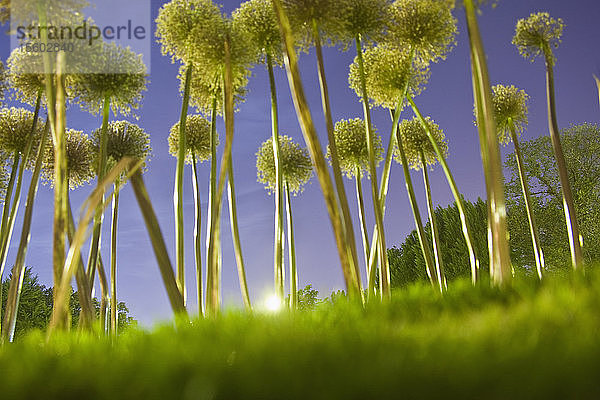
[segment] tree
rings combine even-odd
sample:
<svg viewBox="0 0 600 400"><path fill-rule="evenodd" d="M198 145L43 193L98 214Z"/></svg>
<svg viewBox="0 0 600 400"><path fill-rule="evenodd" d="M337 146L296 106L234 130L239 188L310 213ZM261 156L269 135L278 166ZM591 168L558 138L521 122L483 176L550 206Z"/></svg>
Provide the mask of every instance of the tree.
<svg viewBox="0 0 600 400"><path fill-rule="evenodd" d="M445 208L439 207L435 209L435 217L438 225L444 270L447 280L451 281L457 278L470 276L471 272L467 245L464 240L458 240L462 235L459 210L455 203ZM400 287L417 281L429 279L426 273L425 262L416 230L413 230L399 247L393 247L387 250L390 267L392 287ZM464 200L465 213L473 234L473 245L477 254L480 254L480 271L489 270L489 258L487 252L487 203L479 199L474 203ZM425 225L425 232L427 239L431 243L431 226L429 222Z"/></svg>
<svg viewBox="0 0 600 400"><path fill-rule="evenodd" d="M53 300L53 290L40 283L37 275L32 273L31 267L26 267L24 273L23 284L16 321L15 338L17 340L28 332L36 329L45 330L49 324L52 312ZM119 302L117 306L118 314L118 325L120 331L137 323L133 317L129 314L129 310L127 306L124 302ZM72 292L70 304L71 316L71 323L73 327L77 326L81 309L77 292ZM3 297L8 293L11 278L10 276L3 281L1 286ZM94 306L96 310L96 314L100 315L100 303L94 298ZM4 312L4 306L1 311Z"/></svg>
<svg viewBox="0 0 600 400"><path fill-rule="evenodd" d="M570 252L566 226L557 222L564 218L562 196L558 170L554 156L550 137L544 136L521 143L525 174L531 185L532 209L539 221L540 236L548 270L564 270L570 262ZM600 216L600 166L598 162L600 151L600 125L585 123L580 125L575 125L560 132L568 176L573 189L575 210L579 221L583 240L583 254L586 264L600 259L600 235L597 221ZM510 154L505 165L510 173L506 182L507 206L511 236L511 257L516 266L534 266L535 262L528 230L525 206L522 198L517 166L513 155Z"/></svg>

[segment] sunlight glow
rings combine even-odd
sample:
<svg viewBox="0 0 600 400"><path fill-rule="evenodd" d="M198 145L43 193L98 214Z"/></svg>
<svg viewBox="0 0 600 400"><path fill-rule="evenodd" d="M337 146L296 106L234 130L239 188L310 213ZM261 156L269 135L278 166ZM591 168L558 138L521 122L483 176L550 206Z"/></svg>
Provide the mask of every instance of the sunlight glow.
<svg viewBox="0 0 600 400"><path fill-rule="evenodd" d="M266 298L266 299L264 303L264 306L266 310L270 312L275 312L273 313L280 311L282 307L282 302L280 298L275 294L273 294Z"/></svg>

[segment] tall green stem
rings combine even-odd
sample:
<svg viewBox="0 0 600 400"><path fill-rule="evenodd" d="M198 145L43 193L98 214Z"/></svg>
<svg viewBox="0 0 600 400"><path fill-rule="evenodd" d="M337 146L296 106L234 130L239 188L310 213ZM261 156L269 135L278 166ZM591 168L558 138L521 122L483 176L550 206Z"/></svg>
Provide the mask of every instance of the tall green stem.
<svg viewBox="0 0 600 400"><path fill-rule="evenodd" d="M369 156L369 167L372 197L378 235L378 248L379 252L380 268L379 272L381 293L384 298L391 298L390 277L384 228L383 223L383 216L377 183L378 183L375 159L374 136L372 127L366 83L366 75L364 66L363 53L361 42L360 35L355 35L356 46L362 96L363 108L365 119L365 123L366 139Z"/></svg>
<svg viewBox="0 0 600 400"><path fill-rule="evenodd" d="M175 184L173 202L174 200L175 226L176 254L176 278L179 289L182 294L185 304L187 297L185 282L185 267L184 256L185 252L184 239L183 191L183 185L184 167L186 152L186 123L189 105L191 79L193 67L190 63L187 67L185 78L183 99L179 127L179 145L177 157L177 164L175 178Z"/></svg>
<svg viewBox="0 0 600 400"><path fill-rule="evenodd" d="M580 233L571 186L569 180L565 158L560 139L556 111L555 91L554 82L553 61L551 52L548 48L546 51L546 72L548 120L550 135L556 161L562 190L564 212L570 247L572 264L574 270L579 270L583 268L583 256L581 246L582 237Z"/></svg>
<svg viewBox="0 0 600 400"><path fill-rule="evenodd" d="M230 221L235 253L241 290L244 303L247 309L251 311L251 305L247 282L240 237L239 230L235 190L233 164L232 157L229 158L228 173L228 196L230 216Z"/></svg>
<svg viewBox="0 0 600 400"><path fill-rule="evenodd" d="M291 302L290 307L292 310L296 310L298 305L298 277L296 261L295 241L294 236L293 220L291 200L289 186L287 182L285 184L286 207L287 215L287 224L288 240L289 256L290 278L290 296Z"/></svg>
<svg viewBox="0 0 600 400"><path fill-rule="evenodd" d="M312 19L312 32L316 50L318 70L323 110L326 124L334 181L337 193L336 193L341 209L348 254L348 258L352 263L356 281L360 282L361 278L356 247L353 224L340 166L337 145L335 140L334 127L331 108L329 91L326 77L320 32L316 20Z"/></svg>
<svg viewBox="0 0 600 400"><path fill-rule="evenodd" d="M360 169L357 167L355 170L356 193L359 211L359 216L361 227L361 231L363 246L363 251L365 259L365 265L368 278L370 275L368 265L369 267L369 255L370 251L368 234L366 222L366 217L363 197L362 182L361 184L362 179ZM368 284L370 287L371 282L368 280Z"/></svg>
<svg viewBox="0 0 600 400"><path fill-rule="evenodd" d="M413 213L415 223L417 230L417 234L421 247L425 262L426 270L431 283L434 287L439 286L436 275L434 271L434 264L429 243L426 236L415 194L407 159L401 135L397 131L397 144L405 179L405 185Z"/></svg>
<svg viewBox="0 0 600 400"><path fill-rule="evenodd" d="M101 235L102 229L103 213L100 208L95 211L94 222L91 246L88 260L87 273L92 288L93 289L100 250ZM97 170L98 184L99 186L102 181L106 172L107 154L107 144L108 140L107 136L107 132L110 114L110 98L107 94L104 99L103 108L102 124L101 128Z"/></svg>
<svg viewBox="0 0 600 400"><path fill-rule="evenodd" d="M27 197L20 240L14 265L12 269L11 278L7 299L3 323L2 336L2 341L13 341L20 297L23 283L25 259L30 238L30 234L34 203L38 187L42 164L42 160L49 131L49 122L47 122L45 130L40 141L35 165L31 180Z"/></svg>
<svg viewBox="0 0 600 400"><path fill-rule="evenodd" d="M463 199L448 165L443 154L426 121L411 97L407 95L407 98L412 107L415 114L426 132L431 144L443 170L458 208L461 221L462 230L468 249L472 275L473 282L476 281L477 272L479 268L479 262L473 242L470 226L467 220Z"/></svg>
<svg viewBox="0 0 600 400"><path fill-rule="evenodd" d="M207 262L206 304L207 312L209 307L208 303L214 295L213 285L214 265L212 264L213 254L218 251L218 243L215 238L211 233L213 229L213 215L215 211L217 180L217 157L216 153L217 139L216 127L217 109L217 99L215 95L213 99L211 117L211 135L210 142L211 160L209 184L209 199L207 221L207 241L206 245L207 253Z"/></svg>
<svg viewBox="0 0 600 400"><path fill-rule="evenodd" d="M192 150L192 166L193 172L192 181L194 193L195 214L194 233L194 247L196 271L196 280L197 298L198 312L199 316L203 316L203 291L202 268L201 237L201 201L199 184L197 162L195 153Z"/></svg>
<svg viewBox="0 0 600 400"><path fill-rule="evenodd" d="M187 315L186 309L182 295L178 288L172 266L160 227L140 171L137 171L132 175L130 180L147 228L155 254L164 285L173 311L177 314Z"/></svg>
<svg viewBox="0 0 600 400"><path fill-rule="evenodd" d="M278 105L276 87L273 69L272 55L268 53L266 59L267 68L269 77L271 98L272 141L274 157L276 181L275 190L275 228L274 268L275 290L281 302L283 300L284 292L283 247L284 247L283 240L283 181L279 138Z"/></svg>
<svg viewBox="0 0 600 400"><path fill-rule="evenodd" d="M488 195L489 218L490 270L493 282L498 285L509 284L512 278L512 271L508 243L508 233L506 219L506 212L502 166L496 129L489 76L486 57L478 26L476 8L473 0L463 0L467 22L470 44L475 103L477 107L477 121L479 130L480 142Z"/></svg>
<svg viewBox="0 0 600 400"><path fill-rule="evenodd" d="M441 243L439 237L438 228L431 193L431 189L425 156L423 151L421 148L420 155L426 196L430 223L432 234L432 241L433 245L437 278L437 284L438 282L440 292L442 292L446 289L445 284L445 279L442 256L441 249Z"/></svg>
<svg viewBox="0 0 600 400"><path fill-rule="evenodd" d="M517 164L520 181L527 213L531 236L532 238L533 250L536 262L537 271L539 279L542 279L543 270L545 269L545 262L540 240L539 239L539 232L533 211L531 198L528 181L524 169L524 165L520 149L518 137L511 121L511 129L510 131L515 150L515 157Z"/></svg>
<svg viewBox="0 0 600 400"><path fill-rule="evenodd" d="M272 0L284 42L286 67L290 89L292 93L298 119L311 156L326 204L336 243L344 277L349 296L362 299L362 289L356 273L355 262L349 257L348 242L338 200L335 194L335 190L332 184L327 165L312 117L304 89L299 69L294 37L290 23L286 15L280 0Z"/></svg>
<svg viewBox="0 0 600 400"><path fill-rule="evenodd" d="M111 288L110 295L110 308L111 312L110 317L110 327L112 336L116 336L117 332L117 306L116 281L117 259L117 233L118 219L119 197L119 183L115 181L112 205L111 236L110 267L110 284Z"/></svg>

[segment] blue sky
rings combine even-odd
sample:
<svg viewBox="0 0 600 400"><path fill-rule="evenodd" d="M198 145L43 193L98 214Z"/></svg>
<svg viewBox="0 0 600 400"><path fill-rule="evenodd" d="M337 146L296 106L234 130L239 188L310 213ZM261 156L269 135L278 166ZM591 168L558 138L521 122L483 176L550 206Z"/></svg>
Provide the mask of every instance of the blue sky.
<svg viewBox="0 0 600 400"><path fill-rule="evenodd" d="M596 0L503 0L495 9L485 8L479 20L488 59L492 83L512 84L527 91L531 97L529 123L524 139L547 134L544 67L541 59L532 64L521 57L511 42L517 20L537 11L548 11L553 17L561 17L566 24L562 45L557 51L556 80L558 119L560 128L584 122L599 123L598 93L591 74L600 75L600 3ZM267 76L264 66L255 66L249 85L247 99L236 115L236 127L233 153L240 229L251 297L256 303L268 295L273 287L272 245L273 229L273 199L256 180L255 154L260 144L270 136L269 98ZM443 129L449 142L449 163L462 193L471 201L484 196L484 186L477 132L472 119L472 96L466 27L461 10L456 10L459 30L457 45L446 61L432 66L432 75L426 91L415 99L424 114L431 116ZM175 161L168 153L167 137L171 126L178 120L181 104L177 79L178 67L160 53L160 46L152 43L150 83L136 122L151 135L153 154L145 180L173 260L174 238L172 195ZM127 187L122 190L118 254L118 298L127 303L134 317L145 325L170 318L171 311L143 222L131 189ZM318 182L314 177L301 195L292 199L295 216L296 243L300 288L310 283L324 296L344 286L332 232ZM51 247L53 194L50 186L41 186L37 198L27 262L47 285L51 285ZM361 105L347 83L348 67L356 54L354 48L344 53L335 48L325 50L326 67L332 98L334 119L362 117ZM394 164L385 223L388 247L401 244L414 226L400 167ZM228 211L223 209L223 304L239 307L241 299L229 228ZM194 312L196 308L192 229L194 211L191 184L191 169L187 167L185 179L186 263L190 311ZM321 110L314 52L301 56L301 68L305 86L322 143L327 143ZM285 72L281 69L276 71L281 119L281 132L304 144L293 106ZM83 113L74 106L68 110L68 126L89 133L100 126L100 117ZM431 173L433 197L437 205L445 206L452 202L452 196L441 171L437 169ZM387 110L377 109L373 111L374 124L387 144L391 125ZM15 228L7 268L13 263L21 229L22 205ZM110 213L105 215L102 252L104 259L108 260ZM208 164L200 166L204 211L206 207L208 183ZM78 207L93 188L89 186L71 192L74 207ZM353 183L347 180L351 210L359 233ZM416 191L423 210L425 202L421 176L415 173ZM9 55L9 37L4 35L0 41L0 56L4 61ZM240 4L239 0L220 1L228 14ZM153 20L164 1L151 0ZM369 196L366 192L369 226L374 222ZM403 114L403 118L413 118L408 109ZM217 129L224 131L221 121Z"/></svg>

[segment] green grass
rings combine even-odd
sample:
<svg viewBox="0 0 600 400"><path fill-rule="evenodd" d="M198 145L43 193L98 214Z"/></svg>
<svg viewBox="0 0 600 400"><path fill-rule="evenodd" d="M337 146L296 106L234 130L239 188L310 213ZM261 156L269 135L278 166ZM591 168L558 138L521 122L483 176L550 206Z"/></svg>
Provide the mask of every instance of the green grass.
<svg viewBox="0 0 600 400"><path fill-rule="evenodd" d="M448 398L562 398L600 398L600 273L590 273L585 277L547 279L543 284L518 278L513 289L502 291L485 287L472 288L468 281L453 283L443 299L429 286L419 285L395 293L390 304L361 307L341 301L313 312L275 315L229 312L217 319L186 324L160 326L149 332L138 330L126 332L112 345L110 340L72 334L54 338L46 344L42 333L32 334L22 341L0 349L0 392L2 398L171 399L355 399L443 397Z"/></svg>

